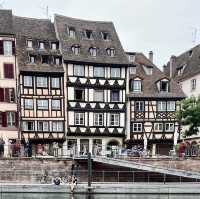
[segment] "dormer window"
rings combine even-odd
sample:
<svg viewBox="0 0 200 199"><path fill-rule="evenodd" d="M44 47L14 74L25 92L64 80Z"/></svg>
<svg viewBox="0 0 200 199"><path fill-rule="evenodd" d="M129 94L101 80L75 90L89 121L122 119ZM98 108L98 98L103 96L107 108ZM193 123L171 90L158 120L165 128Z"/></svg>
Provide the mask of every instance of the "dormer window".
<svg viewBox="0 0 200 199"><path fill-rule="evenodd" d="M75 29L72 27L70 27L69 30L69 37L71 38L75 38Z"/></svg>
<svg viewBox="0 0 200 199"><path fill-rule="evenodd" d="M167 80L161 80L160 83L160 92L169 92L169 81Z"/></svg>
<svg viewBox="0 0 200 199"><path fill-rule="evenodd" d="M32 40L27 40L27 47L29 48L33 48L33 44Z"/></svg>
<svg viewBox="0 0 200 199"><path fill-rule="evenodd" d="M133 66L129 68L129 73L132 74L136 74L136 66Z"/></svg>
<svg viewBox="0 0 200 199"><path fill-rule="evenodd" d="M75 45L71 47L71 49L74 55L79 55L80 53L80 46L79 45Z"/></svg>
<svg viewBox="0 0 200 199"><path fill-rule="evenodd" d="M182 75L185 68L186 64L182 66L178 68L177 67L177 72L179 76Z"/></svg>
<svg viewBox="0 0 200 199"><path fill-rule="evenodd" d="M189 52L189 57L192 57L193 53L193 51L191 49Z"/></svg>
<svg viewBox="0 0 200 199"><path fill-rule="evenodd" d="M109 39L109 34L106 32L102 32L102 36L103 40L108 41Z"/></svg>
<svg viewBox="0 0 200 199"><path fill-rule="evenodd" d="M134 62L135 60L135 55L128 55L128 58L130 62Z"/></svg>
<svg viewBox="0 0 200 199"><path fill-rule="evenodd" d="M86 30L85 33L86 38L88 39L92 39L93 38L92 33L92 31L90 30Z"/></svg>
<svg viewBox="0 0 200 199"><path fill-rule="evenodd" d="M44 50L44 42L40 42L39 44L39 48L40 50Z"/></svg>
<svg viewBox="0 0 200 199"><path fill-rule="evenodd" d="M107 49L106 49L108 56L113 57L115 56L115 49L113 48L109 48Z"/></svg>
<svg viewBox="0 0 200 199"><path fill-rule="evenodd" d="M53 50L57 50L57 43L51 43L51 49Z"/></svg>
<svg viewBox="0 0 200 199"><path fill-rule="evenodd" d="M98 56L97 55L97 51L96 47L91 47L89 50L90 55L94 57Z"/></svg>
<svg viewBox="0 0 200 199"><path fill-rule="evenodd" d="M35 56L31 55L29 57L29 62L32 64L36 63L35 62Z"/></svg>
<svg viewBox="0 0 200 199"><path fill-rule="evenodd" d="M57 65L61 65L61 59L62 58L56 57L54 59L54 64Z"/></svg>
<svg viewBox="0 0 200 199"><path fill-rule="evenodd" d="M141 79L137 78L133 79L135 80L131 80L131 91L136 92L141 92L142 90L142 83Z"/></svg>
<svg viewBox="0 0 200 199"><path fill-rule="evenodd" d="M153 72L153 68L148 66L143 66L144 72L145 70L146 75L152 75Z"/></svg>

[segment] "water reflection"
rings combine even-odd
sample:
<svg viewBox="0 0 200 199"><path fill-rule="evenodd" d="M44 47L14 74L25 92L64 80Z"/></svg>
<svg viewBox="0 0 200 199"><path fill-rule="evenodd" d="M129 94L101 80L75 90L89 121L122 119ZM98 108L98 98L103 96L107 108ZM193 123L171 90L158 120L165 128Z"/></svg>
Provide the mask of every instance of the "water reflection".
<svg viewBox="0 0 200 199"><path fill-rule="evenodd" d="M145 194L136 194L138 195L130 194L103 194L87 195L83 194L79 195L61 194L39 194L29 193L31 194L25 193L15 193L9 194L11 193L0 193L0 199L199 199L200 197L200 195L182 194L183 195L178 194L168 195L163 194L159 195L160 194L155 195Z"/></svg>

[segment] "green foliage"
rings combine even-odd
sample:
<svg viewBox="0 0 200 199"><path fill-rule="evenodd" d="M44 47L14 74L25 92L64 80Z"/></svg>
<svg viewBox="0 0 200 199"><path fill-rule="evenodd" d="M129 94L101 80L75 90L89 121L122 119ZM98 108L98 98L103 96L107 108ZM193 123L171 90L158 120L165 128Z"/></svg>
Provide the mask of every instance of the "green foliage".
<svg viewBox="0 0 200 199"><path fill-rule="evenodd" d="M198 132L198 127L200 127L200 98L196 98L193 97L186 99L182 101L182 107L180 111L178 111L177 116L177 117L181 122L182 125L188 125L189 127L189 129L184 132L184 135L187 136L196 135Z"/></svg>

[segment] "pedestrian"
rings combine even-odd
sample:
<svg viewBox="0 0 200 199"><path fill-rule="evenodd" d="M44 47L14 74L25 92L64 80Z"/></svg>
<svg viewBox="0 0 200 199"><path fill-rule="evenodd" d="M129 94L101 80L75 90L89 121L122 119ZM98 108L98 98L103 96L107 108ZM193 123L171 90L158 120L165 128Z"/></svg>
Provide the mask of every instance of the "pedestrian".
<svg viewBox="0 0 200 199"><path fill-rule="evenodd" d="M71 179L70 188L71 189L71 193L73 193L75 188L77 185L77 180L76 176L73 175Z"/></svg>

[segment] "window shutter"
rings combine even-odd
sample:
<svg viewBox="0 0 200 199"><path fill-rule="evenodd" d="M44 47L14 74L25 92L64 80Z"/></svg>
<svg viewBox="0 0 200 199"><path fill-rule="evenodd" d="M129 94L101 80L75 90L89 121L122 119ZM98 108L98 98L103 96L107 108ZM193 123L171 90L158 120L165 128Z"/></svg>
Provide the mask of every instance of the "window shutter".
<svg viewBox="0 0 200 199"><path fill-rule="evenodd" d="M9 89L10 88L5 88L5 102L10 102Z"/></svg>
<svg viewBox="0 0 200 199"><path fill-rule="evenodd" d="M0 102L3 102L4 100L4 88L0 88Z"/></svg>
<svg viewBox="0 0 200 199"><path fill-rule="evenodd" d="M19 122L18 117L18 112L15 112L15 126L18 127L18 120Z"/></svg>
<svg viewBox="0 0 200 199"><path fill-rule="evenodd" d="M2 112L2 127L7 127L7 117L6 112Z"/></svg>
<svg viewBox="0 0 200 199"><path fill-rule="evenodd" d="M4 53L3 44L3 40L0 40L0 55L3 55Z"/></svg>
<svg viewBox="0 0 200 199"><path fill-rule="evenodd" d="M15 55L16 51L15 45L15 41L12 41L12 54Z"/></svg>
<svg viewBox="0 0 200 199"><path fill-rule="evenodd" d="M4 64L4 77L7 78L14 78L13 64Z"/></svg>

